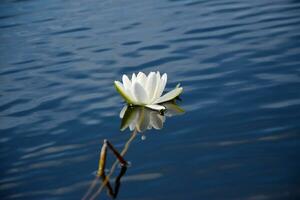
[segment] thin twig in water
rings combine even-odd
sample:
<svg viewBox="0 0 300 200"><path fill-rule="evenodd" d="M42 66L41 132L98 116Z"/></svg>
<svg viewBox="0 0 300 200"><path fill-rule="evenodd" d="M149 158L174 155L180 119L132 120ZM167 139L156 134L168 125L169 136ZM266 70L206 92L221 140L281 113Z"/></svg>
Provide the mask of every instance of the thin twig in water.
<svg viewBox="0 0 300 200"><path fill-rule="evenodd" d="M118 163L118 160L116 160L112 166L110 170L110 172L106 177L106 178L103 182L102 184L96 192L91 196L90 200L94 200L101 192L102 190L109 180L110 177L113 173ZM126 153L130 145L130 144L137 134L137 129L135 129L132 133L131 137L129 139L125 145L120 155L123 157Z"/></svg>
<svg viewBox="0 0 300 200"><path fill-rule="evenodd" d="M99 161L99 166L96 177L92 182L88 190L82 199L83 200L87 199L88 195L89 197L90 195L97 184L99 177L102 177L103 181L101 185L97 191L92 195L90 199L92 200L96 198L101 192L105 185L106 186L109 182L110 176L112 175L119 161L123 166L127 166L127 162L123 159L123 157L126 153L131 143L136 136L138 132L136 128L132 133L130 138L129 139L126 143L121 153L119 154L115 148L106 140L104 140L104 143L101 150ZM113 164L110 170L110 173L106 176L105 177L104 168L105 170L106 153L107 145L113 151L117 158L115 162Z"/></svg>
<svg viewBox="0 0 300 200"><path fill-rule="evenodd" d="M91 193L92 191L95 187L98 181L99 177L101 177L104 173L105 168L107 149L107 143L105 139L103 142L103 143L100 154L99 161L98 169L96 175L95 179L92 181L87 192L85 194L82 199L83 200L87 199L87 198Z"/></svg>

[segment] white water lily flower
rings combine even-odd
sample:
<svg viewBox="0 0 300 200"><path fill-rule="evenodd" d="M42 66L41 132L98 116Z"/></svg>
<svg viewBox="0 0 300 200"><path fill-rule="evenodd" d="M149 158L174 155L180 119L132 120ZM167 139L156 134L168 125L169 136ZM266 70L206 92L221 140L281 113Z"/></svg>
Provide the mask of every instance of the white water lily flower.
<svg viewBox="0 0 300 200"><path fill-rule="evenodd" d="M125 100L129 104L143 106L156 110L161 110L166 108L160 104L169 101L175 98L181 94L184 88L178 86L174 89L167 93L162 96L164 90L167 82L167 75L165 72L161 77L160 72L150 72L147 77L142 71L137 74L133 73L131 80L125 75L123 75L122 80L123 83L116 81L114 83L116 89Z"/></svg>

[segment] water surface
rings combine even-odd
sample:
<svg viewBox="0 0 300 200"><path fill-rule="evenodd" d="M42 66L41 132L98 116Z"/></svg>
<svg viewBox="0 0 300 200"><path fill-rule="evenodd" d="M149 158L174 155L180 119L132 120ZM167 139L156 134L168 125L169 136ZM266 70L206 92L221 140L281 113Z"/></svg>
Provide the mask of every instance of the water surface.
<svg viewBox="0 0 300 200"><path fill-rule="evenodd" d="M229 0L215 1L206 0L102 1L90 0L86 1L56 0L46 3L40 0L3 0L0 5L0 96L0 149L1 153L0 178L0 189L1 199L81 199L86 192L91 181L95 178L102 141L107 138L120 150L130 136L130 131L119 132L120 122L119 113L124 103L113 87L113 80L120 80L122 75L140 71L148 72L157 70L168 73L168 91L180 82L184 88L181 105L187 114L167 119L163 129L144 132L147 140L141 140L142 135L138 134L124 157L132 163L122 178L118 199L158 200L171 199L299 199L300 101L300 2L290 0L264 0L242 1ZM104 191L98 199L108 199Z"/></svg>

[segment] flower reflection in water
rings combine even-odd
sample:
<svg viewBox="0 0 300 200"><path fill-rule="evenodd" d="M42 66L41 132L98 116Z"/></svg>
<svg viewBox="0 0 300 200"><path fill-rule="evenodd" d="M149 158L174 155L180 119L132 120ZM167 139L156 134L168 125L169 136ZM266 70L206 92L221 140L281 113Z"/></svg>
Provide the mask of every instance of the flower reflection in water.
<svg viewBox="0 0 300 200"><path fill-rule="evenodd" d="M116 198L119 190L120 185L120 181L122 177L126 172L128 164L123 158L127 151L131 143L138 133L144 133L146 130L157 129L157 130L162 129L167 117L171 117L177 115L183 114L184 110L178 106L174 100L163 104L160 104L166 108L162 111L159 111L150 109L143 106L131 106L125 105L120 112L121 123L120 130L123 131L129 128L132 132L130 137L126 143L122 151L119 153L108 140L104 140L100 155L99 161L99 165L96 178L91 184L88 190L85 195L82 199L95 199L100 194L104 187L106 187L109 195L112 198ZM111 150L116 157L117 158L110 169L108 174L105 173L106 158L107 154L107 149ZM114 189L112 187L110 182L110 178L119 163L121 165L121 169L119 174L115 180ZM102 184L96 189L97 183L100 178L103 180Z"/></svg>
<svg viewBox="0 0 300 200"><path fill-rule="evenodd" d="M135 128L138 132L143 132L147 130L149 130L153 128L155 129L159 129L163 128L163 125L166 119L166 116L170 117L176 115L184 113L184 110L174 103L172 102L167 102L169 103L164 103L163 106L167 109L160 112L146 108L147 107L137 106L131 107L127 105L124 106L120 113L120 118L122 118L121 128L121 131L123 131L127 128L131 129L129 130L134 132Z"/></svg>

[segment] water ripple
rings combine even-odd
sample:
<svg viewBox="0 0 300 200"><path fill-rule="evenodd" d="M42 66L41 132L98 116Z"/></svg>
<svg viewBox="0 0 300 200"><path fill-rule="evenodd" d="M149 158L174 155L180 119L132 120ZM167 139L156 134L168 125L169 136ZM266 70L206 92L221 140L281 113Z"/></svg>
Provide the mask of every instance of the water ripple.
<svg viewBox="0 0 300 200"><path fill-rule="evenodd" d="M299 1L269 0L239 1L234 0L214 1L205 0L125 1L100 1L90 0L86 2L54 0L46 4L41 1L3 1L0 6L0 66L0 97L1 163L0 192L3 199L61 198L75 199L83 195L93 172L97 167L99 149L103 138L109 138L120 148L129 134L119 134L119 111L124 103L113 87L113 80L120 80L122 75L140 71L159 71L168 73L167 91L180 82L184 88L182 105L188 114L170 120L159 135L149 134L146 141L136 140L128 157L133 164L124 180L124 185L132 181L123 192L122 199L142 199L150 195L152 199L161 199L157 192L158 185L168 199L249 199L291 197L296 187L295 171L299 168L297 153L299 149L300 89L300 5ZM282 196L273 191L286 191ZM190 190L184 190L183 185L188 185ZM139 187L139 181L143 181L143 187Z"/></svg>

